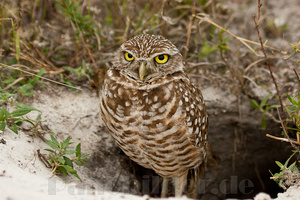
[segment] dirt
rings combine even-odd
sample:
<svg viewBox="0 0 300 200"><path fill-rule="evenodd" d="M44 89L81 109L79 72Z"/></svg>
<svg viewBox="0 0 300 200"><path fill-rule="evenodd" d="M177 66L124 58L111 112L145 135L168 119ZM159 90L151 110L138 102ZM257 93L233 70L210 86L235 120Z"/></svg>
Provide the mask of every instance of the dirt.
<svg viewBox="0 0 300 200"><path fill-rule="evenodd" d="M120 150L104 127L99 116L98 99L97 95L86 89L79 93L60 87L50 85L49 88L36 91L36 95L31 99L30 105L41 110L43 123L56 134L58 139L62 140L70 135L76 145L79 141L82 145L82 152L92 154L87 160L88 165L77 169L82 182L73 177L64 177L56 176L52 177L51 170L45 167L43 163L37 158L36 150L40 149L42 153L46 154L47 145L38 138L29 136L21 131L18 136L7 129L0 137L7 142L1 145L1 165L0 172L4 172L1 178L2 185L1 192L7 198L17 199L25 194L29 197L28 190L38 197L47 197L47 194L60 196L78 194L88 197L95 195L105 194L109 191L139 194L149 191L147 183L147 174L137 176L134 171L142 171L138 166L134 169L132 163ZM287 145L265 137L264 132L260 130L260 123L255 119L261 115L253 110L251 116L247 111L247 118L239 117L237 108L234 109L237 99L232 95L225 101L221 100L225 92L215 88L208 88L203 90L203 94L207 101L210 119L210 141L221 158L221 162L214 168L206 173L204 178L200 182L200 195L205 195L206 198L243 197L250 197L263 190L274 195L279 191L277 185L269 180L270 175L268 169L278 170L274 164L274 160L285 159L288 152ZM17 194L10 191L15 187L21 188ZM32 113L27 117L35 118L38 113ZM242 110L252 109L247 103Z"/></svg>
<svg viewBox="0 0 300 200"><path fill-rule="evenodd" d="M20 130L18 136L6 128L5 133L0 133L0 190L1 198L8 199L70 199L151 199L146 195L151 192L152 196L159 196L158 182L159 178L153 171L145 169L133 163L129 159L118 147L102 123L99 113L99 100L97 94L89 90L86 83L80 88L84 89L79 92L44 81L48 87L38 87L32 97L20 99L23 103L33 106L41 111L43 124L53 131L60 141L70 135L75 144L81 143L83 153L87 153L91 155L86 161L89 165L77 168L81 181L74 177L52 176L51 170L47 168L38 158L36 153L38 149L45 155L47 144L37 137L32 137ZM270 172L278 172L279 168L274 161L284 162L291 154L292 147L288 144L266 137L266 133L281 137L280 125L267 118L267 130L262 130L261 125L261 112L251 107L248 97L259 102L271 92L270 104L279 104L275 97L276 91L268 70L263 60L254 65L253 62L263 57L256 57L243 45L232 39L228 44L234 54L240 54L241 60L227 56L234 70L242 68L247 70L243 75L247 96L227 68L222 65L204 66L199 69L197 77L193 79L201 87L209 115L209 140L220 157L221 161L214 168L208 169L199 184L199 198L208 199L241 198L254 198L258 200L275 198L280 199L299 199L299 187L293 186L284 193L270 177ZM268 40L267 44L282 51L290 51L290 43L297 44L300 38L299 11L300 2L296 0L263 2L260 31L263 38ZM258 39L252 16L257 14L257 1L245 1L241 2L233 0L215 4L224 11L224 16L231 16L217 22L236 35L258 42ZM299 70L299 66L294 63L298 59L296 55L287 60L282 59L289 54L278 54L268 49L268 54L272 58L270 62L282 94L288 92L291 96L297 94L299 87L294 74L292 68ZM34 111L26 116L34 119L38 113ZM271 113L276 117L276 112ZM239 68L234 67L239 64Z"/></svg>
<svg viewBox="0 0 300 200"><path fill-rule="evenodd" d="M81 190L85 193L92 190L101 193L108 191L128 192L133 194L137 194L139 190L139 183L130 171L130 166L123 160L127 160L116 145L108 132L104 130L99 114L98 103L98 98L96 94L86 90L80 93L76 93L66 89L63 87L51 86L41 91L37 91L30 104L38 109L42 112L42 116L43 125L46 126L54 132L58 140L63 140L68 136L72 136L72 140L75 144L82 143L82 152L92 154L86 161L88 165L77 169L80 177L81 181L73 177L52 176L51 169L46 168L44 164L38 159L36 151L39 149L43 155L48 153L43 149L48 148L45 142L38 138L30 136L21 131L17 135L7 130L1 136L2 140L6 140L6 144L1 144L1 167L0 171L4 172L1 181L1 193L4 197L13 199L27 190L32 190L33 193L43 193L50 195L61 195L73 189L75 193ZM20 193L16 194L11 193L12 185L16 185L20 186ZM35 118L38 112L28 114L28 118Z"/></svg>

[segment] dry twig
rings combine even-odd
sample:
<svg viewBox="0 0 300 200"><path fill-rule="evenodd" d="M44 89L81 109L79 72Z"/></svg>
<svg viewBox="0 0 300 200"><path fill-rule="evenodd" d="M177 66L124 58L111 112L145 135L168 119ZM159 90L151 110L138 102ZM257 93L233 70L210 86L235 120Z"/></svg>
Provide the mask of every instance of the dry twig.
<svg viewBox="0 0 300 200"><path fill-rule="evenodd" d="M260 13L261 15L260 8L262 7L262 3L261 5L260 0L258 0L258 17L257 22L254 14L253 17L253 18L256 28L260 43L262 52L263 52L267 66L271 76L276 89L278 98L279 98L280 104L280 113L278 109L277 111L278 111L279 118L282 125L282 127L286 137L290 143L293 148L300 152L298 147L292 142L288 134L286 120L282 98L278 88L278 86L270 66L269 60L267 56L266 51L263 44L262 39L258 26L259 26L260 18Z"/></svg>
<svg viewBox="0 0 300 200"><path fill-rule="evenodd" d="M194 17L200 20L199 24L200 23L203 21L205 21L213 25L219 29L227 33L239 41L247 47L253 53L257 56L259 57L263 57L262 56L256 53L256 51L247 43L253 44L258 46L262 45L261 44L244 38L237 36L224 28L219 25L211 20L210 20L208 16L201 13ZM273 47L268 46L264 44L264 47L266 47L273 50L278 51L280 51L279 50Z"/></svg>
<svg viewBox="0 0 300 200"><path fill-rule="evenodd" d="M186 61L187 53L188 53L188 49L191 33L192 27L195 16L195 0L193 2L193 9L192 14L189 25L187 36L187 40L186 42L184 55L183 60Z"/></svg>
<svg viewBox="0 0 300 200"><path fill-rule="evenodd" d="M40 149L38 149L37 152L37 154L39 158L44 164L47 168L52 168L52 166L49 162L47 158L42 154L40 153Z"/></svg>
<svg viewBox="0 0 300 200"><path fill-rule="evenodd" d="M291 141L291 142L295 144L300 145L300 142L293 140L292 139L289 141L287 138L283 138L274 136L269 134L266 134L266 136L271 138L274 139L285 142L290 142Z"/></svg>
<svg viewBox="0 0 300 200"><path fill-rule="evenodd" d="M300 85L300 79L298 74L295 68L293 70L296 75L297 78Z"/></svg>
<svg viewBox="0 0 300 200"><path fill-rule="evenodd" d="M82 89L75 87L59 82L43 77L27 71L23 70L19 68L14 67L6 65L2 63L0 63L0 67L1 66L15 70L17 70L30 75L35 76L48 81L54 83L65 86L71 88L78 90L82 90Z"/></svg>

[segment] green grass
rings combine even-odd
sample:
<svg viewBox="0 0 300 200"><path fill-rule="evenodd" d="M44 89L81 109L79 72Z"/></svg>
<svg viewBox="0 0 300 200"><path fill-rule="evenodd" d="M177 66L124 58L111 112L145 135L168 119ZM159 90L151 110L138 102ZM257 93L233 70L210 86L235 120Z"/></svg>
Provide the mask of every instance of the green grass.
<svg viewBox="0 0 300 200"><path fill-rule="evenodd" d="M16 103L15 106L19 108L11 112L9 112L6 107L7 106L3 106L0 111L0 131L3 131L4 133L5 127L7 127L12 131L17 134L18 134L18 128L16 127L20 127L23 123L23 122L27 122L34 126L35 122L35 120L32 120L28 118L26 118L22 117L32 111L36 111L40 112L39 110L30 106L24 104L18 103Z"/></svg>

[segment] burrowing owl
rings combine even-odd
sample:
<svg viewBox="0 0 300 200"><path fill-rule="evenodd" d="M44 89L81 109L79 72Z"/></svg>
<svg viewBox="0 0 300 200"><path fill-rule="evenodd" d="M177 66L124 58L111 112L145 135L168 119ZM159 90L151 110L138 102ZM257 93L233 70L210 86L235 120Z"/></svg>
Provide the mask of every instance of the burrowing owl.
<svg viewBox="0 0 300 200"><path fill-rule="evenodd" d="M158 174L163 177L162 192L162 197L167 196L168 184L169 179L173 179L175 190L175 196L181 196L185 187L188 171L194 169L196 173L192 173L197 177L197 169L203 169L206 159L207 145L207 133L208 119L204 102L201 92L191 81L185 72L185 66L182 56L177 48L168 40L161 36L144 34L132 38L122 44L116 55L115 60L111 68L107 72L100 95L100 109L102 118L111 134L125 154L129 156L132 160L144 167L152 169Z"/></svg>

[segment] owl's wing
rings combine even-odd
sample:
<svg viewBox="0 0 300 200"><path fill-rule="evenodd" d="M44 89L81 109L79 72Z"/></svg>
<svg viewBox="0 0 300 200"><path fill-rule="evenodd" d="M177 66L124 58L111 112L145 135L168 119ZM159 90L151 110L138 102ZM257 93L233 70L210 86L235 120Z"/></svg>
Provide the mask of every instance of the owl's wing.
<svg viewBox="0 0 300 200"><path fill-rule="evenodd" d="M199 147L206 146L207 136L208 123L208 119L205 106L203 97L201 93L200 89L193 85L189 79L184 79L177 82L177 92L180 98L179 104L182 108L185 115L185 122L188 129L189 138L194 145Z"/></svg>

